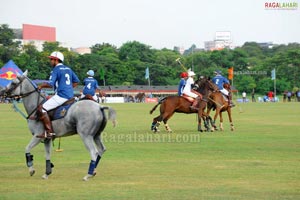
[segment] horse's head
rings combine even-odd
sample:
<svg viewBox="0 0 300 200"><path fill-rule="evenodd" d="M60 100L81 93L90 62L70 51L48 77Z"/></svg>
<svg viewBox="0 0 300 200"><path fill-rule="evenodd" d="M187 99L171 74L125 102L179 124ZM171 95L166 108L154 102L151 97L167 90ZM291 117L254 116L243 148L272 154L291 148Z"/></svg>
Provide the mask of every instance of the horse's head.
<svg viewBox="0 0 300 200"><path fill-rule="evenodd" d="M218 89L218 87L211 81L209 77L202 76L201 75L199 79L195 81L195 85L194 85L196 90L201 93L205 95L208 93L215 91L219 90Z"/></svg>
<svg viewBox="0 0 300 200"><path fill-rule="evenodd" d="M230 90L231 90L231 85L228 83L224 83L223 86L225 89Z"/></svg>
<svg viewBox="0 0 300 200"><path fill-rule="evenodd" d="M16 96L21 96L24 92L23 90L26 88L22 87L23 80L24 81L26 79L27 75L27 70L21 75L17 75L17 77L16 78L12 80L12 82L8 84L5 88L1 88L0 91L0 95L3 96L13 97Z"/></svg>

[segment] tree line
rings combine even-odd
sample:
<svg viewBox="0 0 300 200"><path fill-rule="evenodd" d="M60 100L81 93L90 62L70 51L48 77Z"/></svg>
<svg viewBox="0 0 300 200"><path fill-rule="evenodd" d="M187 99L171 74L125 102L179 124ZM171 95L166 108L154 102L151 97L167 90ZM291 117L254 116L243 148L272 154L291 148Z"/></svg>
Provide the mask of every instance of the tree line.
<svg viewBox="0 0 300 200"><path fill-rule="evenodd" d="M95 70L95 77L98 81L100 85L106 84L107 85L147 85L148 81L145 78L145 69L149 66L151 85L177 85L179 81L179 75L183 70L176 59L180 57L183 65L187 68L192 68L197 75L203 75L212 77L215 70L221 70L224 76L228 75L227 71L229 67L234 67L234 72L233 85L240 91L252 92L253 88L258 93L262 94L273 90L273 80L271 80L271 70L276 69L276 87L277 93L281 93L285 90L296 91L300 86L300 44L296 43L291 43L287 45L277 45L272 48L262 47L257 42L246 42L243 46L232 49L226 49L214 51L193 51L187 50L183 56L179 52L165 48L161 49L155 49L148 45L135 41L131 41L124 43L120 48L108 43L96 44L91 47L91 54L80 55L61 46L59 42L44 42L42 51L38 51L33 44L21 46L19 42L14 40L14 32L5 23L0 26L0 66L3 66L8 60L12 59L23 71L28 69L30 79L48 79L51 70L48 57L53 51L61 51L65 57L64 63L72 68L82 81L86 76L86 72L90 69ZM191 48L195 49L195 44Z"/></svg>

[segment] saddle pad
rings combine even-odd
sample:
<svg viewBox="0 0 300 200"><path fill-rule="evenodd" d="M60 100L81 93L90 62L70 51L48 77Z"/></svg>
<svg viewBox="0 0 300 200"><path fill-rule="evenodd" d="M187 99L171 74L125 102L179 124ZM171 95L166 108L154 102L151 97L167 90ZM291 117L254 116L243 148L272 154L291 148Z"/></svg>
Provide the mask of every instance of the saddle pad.
<svg viewBox="0 0 300 200"><path fill-rule="evenodd" d="M60 106L56 108L55 108L52 110L48 111L48 114L51 120L51 121L63 118L67 113L68 109L75 103L75 99L73 98L69 100Z"/></svg>
<svg viewBox="0 0 300 200"><path fill-rule="evenodd" d="M64 105L57 108L54 113L53 116L52 120L56 120L62 118L66 115L68 110L73 104L67 104L69 105Z"/></svg>

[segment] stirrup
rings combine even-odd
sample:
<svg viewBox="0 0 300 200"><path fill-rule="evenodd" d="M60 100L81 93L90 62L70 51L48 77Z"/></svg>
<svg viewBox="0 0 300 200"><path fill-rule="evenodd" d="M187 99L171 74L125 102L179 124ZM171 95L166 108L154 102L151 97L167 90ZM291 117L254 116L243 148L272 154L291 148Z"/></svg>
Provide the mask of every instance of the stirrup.
<svg viewBox="0 0 300 200"><path fill-rule="evenodd" d="M38 138L47 139L45 138L50 139L56 138L55 137L56 134L55 133L51 133L47 134L46 130L45 132L41 134L36 136Z"/></svg>
<svg viewBox="0 0 300 200"><path fill-rule="evenodd" d="M193 110L199 110L199 108L192 106L190 106L190 109Z"/></svg>

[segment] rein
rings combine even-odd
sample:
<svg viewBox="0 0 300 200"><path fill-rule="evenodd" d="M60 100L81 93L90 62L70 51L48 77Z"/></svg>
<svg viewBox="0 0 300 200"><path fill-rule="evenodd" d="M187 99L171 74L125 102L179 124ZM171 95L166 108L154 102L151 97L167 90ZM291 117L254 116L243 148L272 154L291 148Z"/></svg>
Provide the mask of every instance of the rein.
<svg viewBox="0 0 300 200"><path fill-rule="evenodd" d="M16 101L13 101L13 107L15 111L20 113L22 116L23 117L28 120L31 116L38 108L39 102L41 97L40 90L34 85L30 79L29 81L32 85L34 88L34 90L28 92L23 94L21 93L22 89L22 83L25 78L23 79L21 79L20 82L15 85L15 87L10 88L8 91L8 93L12 92L14 90L18 87L20 86L20 94L16 96L20 96L18 97L22 98L26 97L36 92L39 94L37 100L37 105L33 111L29 113L27 117L26 116L18 107Z"/></svg>
<svg viewBox="0 0 300 200"><path fill-rule="evenodd" d="M21 115L24 119L28 119L24 113L24 112L21 111L17 105L17 101L13 100L13 108L15 111L16 112L20 113Z"/></svg>

